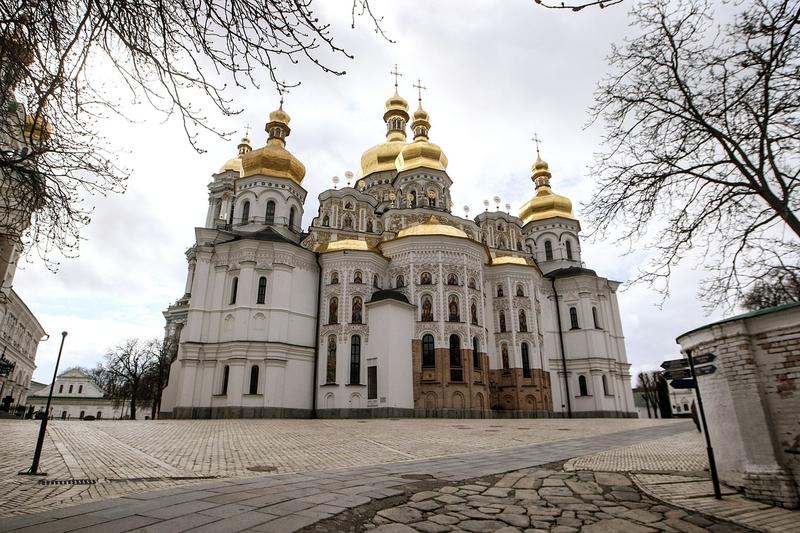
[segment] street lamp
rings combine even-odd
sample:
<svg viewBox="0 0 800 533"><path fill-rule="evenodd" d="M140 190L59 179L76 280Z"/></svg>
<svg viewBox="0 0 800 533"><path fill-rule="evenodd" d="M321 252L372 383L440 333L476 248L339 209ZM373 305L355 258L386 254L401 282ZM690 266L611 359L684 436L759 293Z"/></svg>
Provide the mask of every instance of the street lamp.
<svg viewBox="0 0 800 533"><path fill-rule="evenodd" d="M68 333L63 331L59 350L54 370L54 373L49 392L44 416L41 423L33 459L32 466L27 470L20 471L18 475L47 475L46 473L40 472L38 470L41 453L46 432L47 422L48 422L51 402L61 356L65 338Z"/></svg>

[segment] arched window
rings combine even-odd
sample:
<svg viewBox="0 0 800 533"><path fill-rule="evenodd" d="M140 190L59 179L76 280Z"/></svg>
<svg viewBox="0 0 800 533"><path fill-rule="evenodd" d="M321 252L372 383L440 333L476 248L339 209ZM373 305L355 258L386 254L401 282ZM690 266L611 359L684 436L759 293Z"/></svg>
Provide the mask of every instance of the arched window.
<svg viewBox="0 0 800 533"><path fill-rule="evenodd" d="M477 306L475 302L473 301L470 306L470 320L471 324L476 325L478 325L477 312Z"/></svg>
<svg viewBox="0 0 800 533"><path fill-rule="evenodd" d="M592 309L592 314L594 326L597 329L602 329L600 325L598 315L597 308L593 306Z"/></svg>
<svg viewBox="0 0 800 533"><path fill-rule="evenodd" d="M375 288L379 288L379 281L378 276L376 273L373 277L373 287Z"/></svg>
<svg viewBox="0 0 800 533"><path fill-rule="evenodd" d="M230 304L236 304L238 285L238 277L234 277L232 280L230 298Z"/></svg>
<svg viewBox="0 0 800 533"><path fill-rule="evenodd" d="M290 229L294 229L296 212L296 207L292 206L289 213L288 225Z"/></svg>
<svg viewBox="0 0 800 533"><path fill-rule="evenodd" d="M516 288L516 296L519 297L524 297L524 290L522 284L518 284Z"/></svg>
<svg viewBox="0 0 800 533"><path fill-rule="evenodd" d="M352 301L351 323L356 324L362 324L362 299L359 297L354 297Z"/></svg>
<svg viewBox="0 0 800 533"><path fill-rule="evenodd" d="M567 240L566 239L565 244L567 259L569 260L573 260L573 255L571 241Z"/></svg>
<svg viewBox="0 0 800 533"><path fill-rule="evenodd" d="M430 296L424 296L422 300L421 311L421 321L425 322L429 322L434 320L433 316L432 303Z"/></svg>
<svg viewBox="0 0 800 533"><path fill-rule="evenodd" d="M423 285L428 285L432 284L432 277L430 273L428 272L422 272L420 276L420 284Z"/></svg>
<svg viewBox="0 0 800 533"><path fill-rule="evenodd" d="M531 370L529 356L529 348L527 343L521 343L521 352L523 371L523 378L531 378Z"/></svg>
<svg viewBox="0 0 800 533"><path fill-rule="evenodd" d="M338 272L334 271L332 271L330 277L330 284L335 285L339 283L339 279Z"/></svg>
<svg viewBox="0 0 800 533"><path fill-rule="evenodd" d="M460 322L459 302L457 296L451 295L448 302L448 321L453 322Z"/></svg>
<svg viewBox="0 0 800 533"><path fill-rule="evenodd" d="M329 215L325 214L322 221L322 226L327 227L330 225L330 220Z"/></svg>
<svg viewBox="0 0 800 533"><path fill-rule="evenodd" d="M414 208L417 206L417 194L415 190L412 190L409 194L409 207Z"/></svg>
<svg viewBox="0 0 800 533"><path fill-rule="evenodd" d="M79 385L78 390L78 394L81 394L83 389L83 385Z"/></svg>
<svg viewBox="0 0 800 533"><path fill-rule="evenodd" d="M362 279L362 272L358 270L354 272L353 283L357 284L361 284L363 282Z"/></svg>
<svg viewBox="0 0 800 533"><path fill-rule="evenodd" d="M508 350L507 346L508 345L504 344L501 347L501 356L502 368L505 370L509 369L510 365Z"/></svg>
<svg viewBox="0 0 800 533"><path fill-rule="evenodd" d="M463 375L461 355L460 337L454 334L450 336L449 343L450 380L456 382L463 381Z"/></svg>
<svg viewBox="0 0 800 533"><path fill-rule="evenodd" d="M259 374L259 368L256 364L251 367L250 375L249 390L249 394L253 395L258 394Z"/></svg>
<svg viewBox="0 0 800 533"><path fill-rule="evenodd" d="M226 395L227 393L229 377L229 366L225 365L223 368L221 388L220 395Z"/></svg>
<svg viewBox="0 0 800 533"><path fill-rule="evenodd" d="M326 367L326 383L333 384L336 380L336 336L331 334L328 338L327 356Z"/></svg>
<svg viewBox="0 0 800 533"><path fill-rule="evenodd" d="M422 368L435 368L435 360L434 337L429 334L425 334L422 339Z"/></svg>
<svg viewBox="0 0 800 533"><path fill-rule="evenodd" d="M477 336L472 338L473 360L473 368L477 370L481 370L481 359L479 353L479 342Z"/></svg>
<svg viewBox="0 0 800 533"><path fill-rule="evenodd" d="M265 224L270 224L268 225L274 224L275 212L275 208L276 204L273 200L269 200L266 205L265 218Z"/></svg>
<svg viewBox="0 0 800 533"><path fill-rule="evenodd" d="M83 410L81 410L79 414L79 419L83 419L85 415L85 411Z"/></svg>
<svg viewBox="0 0 800 533"><path fill-rule="evenodd" d="M368 220L366 226L366 232L371 233L375 230L373 228L373 224L372 220Z"/></svg>
<svg viewBox="0 0 800 533"><path fill-rule="evenodd" d="M500 237L498 243L498 248L506 248L506 242L504 238L502 237Z"/></svg>
<svg viewBox="0 0 800 533"><path fill-rule="evenodd" d="M447 285L458 285L458 277L453 273L449 273L447 279Z"/></svg>
<svg viewBox="0 0 800 533"><path fill-rule="evenodd" d="M502 297L504 296L504 292L502 284L498 284L497 287L496 291L497 297Z"/></svg>
<svg viewBox="0 0 800 533"><path fill-rule="evenodd" d="M610 394L609 391L607 379L606 375L604 373L601 378L602 382L603 390L604 395L608 396Z"/></svg>
<svg viewBox="0 0 800 533"><path fill-rule="evenodd" d="M570 307L569 309L571 329L579 329L579 325L577 311L576 307Z"/></svg>
<svg viewBox="0 0 800 533"><path fill-rule="evenodd" d="M64 386L62 383L59 387L59 394L63 393Z"/></svg>
<svg viewBox="0 0 800 533"><path fill-rule="evenodd" d="M396 288L401 288L405 286L404 276L402 275L398 275L396 278Z"/></svg>
<svg viewBox="0 0 800 533"><path fill-rule="evenodd" d="M546 240L544 244L545 248L545 260L549 261L554 259L553 258L553 254L552 245L551 241L547 240Z"/></svg>
<svg viewBox="0 0 800 533"><path fill-rule="evenodd" d="M523 247L521 242L519 241L517 241L516 246L517 251L523 251Z"/></svg>
<svg viewBox="0 0 800 533"><path fill-rule="evenodd" d="M352 219L349 215L344 218L343 225L343 229L353 229L353 224Z"/></svg>
<svg viewBox="0 0 800 533"><path fill-rule="evenodd" d="M578 379L579 389L579 395L582 396L588 396L588 390L586 377L582 375L580 375Z"/></svg>
<svg viewBox="0 0 800 533"><path fill-rule="evenodd" d="M264 304L265 302L266 291L267 281L266 277L261 276L258 283L257 300L256 304Z"/></svg>
<svg viewBox="0 0 800 533"><path fill-rule="evenodd" d="M499 313L499 322L500 332L506 332L506 322L504 310L503 312L502 309Z"/></svg>
<svg viewBox="0 0 800 533"><path fill-rule="evenodd" d="M476 282L474 278L469 278L468 285L469 288L472 289L476 289Z"/></svg>
<svg viewBox="0 0 800 533"><path fill-rule="evenodd" d="M524 309L520 309L519 312L519 331L522 332L526 332L528 331L526 314Z"/></svg>
<svg viewBox="0 0 800 533"><path fill-rule="evenodd" d="M338 324L338 300L336 297L332 297L329 302L329 309L328 324Z"/></svg>
<svg viewBox="0 0 800 533"><path fill-rule="evenodd" d="M249 221L249 217L250 203L249 201L245 201L242 205L241 220L242 224L247 224Z"/></svg>
<svg viewBox="0 0 800 533"><path fill-rule="evenodd" d="M351 385L356 384L360 384L361 368L361 339L359 335L353 335L351 338L350 371L349 382Z"/></svg>
<svg viewBox="0 0 800 533"><path fill-rule="evenodd" d="M428 193L428 205L431 207L436 207L436 195L435 191L431 190Z"/></svg>

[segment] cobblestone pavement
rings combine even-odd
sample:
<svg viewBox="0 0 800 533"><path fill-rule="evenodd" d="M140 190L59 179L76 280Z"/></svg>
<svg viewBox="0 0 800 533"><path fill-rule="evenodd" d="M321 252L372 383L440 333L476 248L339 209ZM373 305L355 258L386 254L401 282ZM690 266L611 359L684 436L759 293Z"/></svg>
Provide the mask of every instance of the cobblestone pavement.
<svg viewBox="0 0 800 533"><path fill-rule="evenodd" d="M10 516L161 488L196 484L210 477L238 478L379 464L502 449L567 439L601 435L639 428L662 427L671 422L629 419L526 419L504 420L422 419L376 419L370 420L227 420L159 421L53 421L49 423L40 469L50 474L44 479L17 476L17 472L29 467L39 425L36 421L0 420L0 433L4 440L3 460L0 466L0 516Z"/></svg>
<svg viewBox="0 0 800 533"><path fill-rule="evenodd" d="M528 469L578 456L598 453L608 449L678 434L688 429L687 423L679 422L568 439L417 460L258 477L218 480L198 485L132 494L122 497L3 519L0 523L0 531L33 532L94 531L108 533L127 531L172 532L192 530L197 532L254 530L276 533L296 531L354 508L392 498L404 498L406 494L420 492L419 479L433 480L440 485L469 484L468 480ZM515 487L514 491L537 491L538 498L573 498L557 495L565 487L553 486L543 493L533 482L530 488ZM618 500L633 503L639 492L627 487L608 491ZM437 420L442 432L457 433L451 426L458 425L480 427L478 422ZM425 429L428 421L415 420L415 434L436 433ZM515 421L508 421L509 427L528 427L542 421ZM590 427L597 421L573 421L577 427L583 423ZM402 438L385 445L402 446ZM495 421L484 421L487 427L501 424ZM578 482L582 473L568 473ZM603 420L599 424L609 426L615 421ZM624 506L630 511L638 510L636 505ZM552 502L567 505L569 500ZM495 497L491 491L482 496Z"/></svg>
<svg viewBox="0 0 800 533"><path fill-rule="evenodd" d="M529 533L551 532L556 533L655 533L659 531L695 533L706 532L743 532L747 530L718 519L709 519L659 502L640 493L627 475L608 472L564 472L560 470L533 468L507 474L491 486L484 482L444 487L433 491L423 491L413 494L406 503L378 511L371 521L354 530L369 530L373 533L442 533L456 531L464 532Z"/></svg>

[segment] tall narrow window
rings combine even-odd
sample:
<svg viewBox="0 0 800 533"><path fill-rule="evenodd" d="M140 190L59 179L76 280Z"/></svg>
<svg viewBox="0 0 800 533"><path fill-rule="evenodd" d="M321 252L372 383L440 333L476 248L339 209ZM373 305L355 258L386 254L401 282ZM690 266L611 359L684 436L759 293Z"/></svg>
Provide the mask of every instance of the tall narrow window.
<svg viewBox="0 0 800 533"><path fill-rule="evenodd" d="M523 377L527 378L531 378L531 370L529 356L529 348L527 343L522 343L521 348L521 352L523 371Z"/></svg>
<svg viewBox="0 0 800 533"><path fill-rule="evenodd" d="M429 334L425 334L422 339L422 368L435 368L435 360L434 337Z"/></svg>
<svg viewBox="0 0 800 533"><path fill-rule="evenodd" d="M506 332L506 322L504 310L503 312L502 309L499 313L499 322L500 332Z"/></svg>
<svg viewBox="0 0 800 533"><path fill-rule="evenodd" d="M266 277L262 276L259 279L257 295L257 304L264 304L265 302L266 291L267 281Z"/></svg>
<svg viewBox="0 0 800 533"><path fill-rule="evenodd" d="M242 224L247 224L249 221L250 202L249 201L245 201L242 206L241 220Z"/></svg>
<svg viewBox="0 0 800 533"><path fill-rule="evenodd" d="M78 394L81 394L83 389L83 385L79 385L78 390Z"/></svg>
<svg viewBox="0 0 800 533"><path fill-rule="evenodd" d="M256 365L252 365L250 373L249 394L253 395L258 394L259 374L259 367Z"/></svg>
<svg viewBox="0 0 800 533"><path fill-rule="evenodd" d="M366 232L371 233L375 230L373 228L373 224L372 220L368 220L367 223L366 228Z"/></svg>
<svg viewBox="0 0 800 533"><path fill-rule="evenodd" d="M594 326L597 329L602 329L599 322L598 314L597 309L596 307L592 307L592 314Z"/></svg>
<svg viewBox="0 0 800 533"><path fill-rule="evenodd" d="M404 277L403 275L398 275L396 278L396 288L402 288L405 286Z"/></svg>
<svg viewBox="0 0 800 533"><path fill-rule="evenodd" d="M220 395L226 395L227 393L229 377L229 366L225 365L223 368L221 390Z"/></svg>
<svg viewBox="0 0 800 533"><path fill-rule="evenodd" d="M236 304L238 285L238 277L234 277L232 280L230 298L230 304Z"/></svg>
<svg viewBox="0 0 800 533"><path fill-rule="evenodd" d="M375 288L379 288L379 279L377 274L376 273L373 277L373 287Z"/></svg>
<svg viewBox="0 0 800 533"><path fill-rule="evenodd" d="M326 383L335 383L336 379L336 339L335 335L330 335L328 338L327 359L326 364Z"/></svg>
<svg viewBox="0 0 800 533"><path fill-rule="evenodd" d="M481 370L481 361L479 353L479 342L477 336L472 338L473 356L473 368L477 370Z"/></svg>
<svg viewBox="0 0 800 533"><path fill-rule="evenodd" d="M553 260L553 254L552 245L551 241L547 240L544 244L545 248L545 259L548 261Z"/></svg>
<svg viewBox="0 0 800 533"><path fill-rule="evenodd" d="M528 331L527 320L526 314L524 309L520 309L519 312L519 331L522 332L526 332Z"/></svg>
<svg viewBox="0 0 800 533"><path fill-rule="evenodd" d="M410 193L409 202L409 207L414 208L416 207L417 201L417 195L416 191L412 190Z"/></svg>
<svg viewBox="0 0 800 533"><path fill-rule="evenodd" d="M330 219L328 214L324 215L322 222L322 226L324 227L328 227L330 224Z"/></svg>
<svg viewBox="0 0 800 533"><path fill-rule="evenodd" d="M516 296L519 297L524 297L524 290L522 284L518 284L516 288Z"/></svg>
<svg viewBox="0 0 800 533"><path fill-rule="evenodd" d="M69 388L68 393L70 393L70 395L73 391L73 385L70 385Z"/></svg>
<svg viewBox="0 0 800 533"><path fill-rule="evenodd" d="M59 394L63 393L64 386L62 383L59 387Z"/></svg>
<svg viewBox="0 0 800 533"><path fill-rule="evenodd" d="M503 297L504 295L504 293L503 286L500 284L497 285L497 289L496 291L497 297Z"/></svg>
<svg viewBox="0 0 800 533"><path fill-rule="evenodd" d="M338 298L334 297L329 300L329 311L328 324L338 324Z"/></svg>
<svg viewBox="0 0 800 533"><path fill-rule="evenodd" d="M571 329L579 329L579 324L578 320L577 309L574 307L570 307L569 309Z"/></svg>
<svg viewBox="0 0 800 533"><path fill-rule="evenodd" d="M588 396L588 392L587 381L585 376L581 375L578 379L579 387L579 395L582 396Z"/></svg>
<svg viewBox="0 0 800 533"><path fill-rule="evenodd" d="M452 334L449 341L450 347L449 352L451 381L463 381L463 373L461 357L461 350L460 339L458 335Z"/></svg>
<svg viewBox="0 0 800 533"><path fill-rule="evenodd" d="M289 213L288 225L290 229L294 229L296 213L296 207L292 206Z"/></svg>
<svg viewBox="0 0 800 533"><path fill-rule="evenodd" d="M501 352L502 368L505 370L509 369L510 365L509 355L508 350L507 344L503 344L501 347Z"/></svg>
<svg viewBox="0 0 800 533"><path fill-rule="evenodd" d="M459 322L460 320L459 302L457 296L451 295L448 302L448 321L453 322Z"/></svg>
<svg viewBox="0 0 800 533"><path fill-rule="evenodd" d="M265 224L271 225L274 224L275 214L275 203L273 200L269 200L266 205L265 218Z"/></svg>
<svg viewBox="0 0 800 533"><path fill-rule="evenodd" d="M567 259L569 260L573 260L573 255L571 241L567 240L566 239L565 244Z"/></svg>
<svg viewBox="0 0 800 533"><path fill-rule="evenodd" d="M350 378L349 382L351 385L356 384L360 384L361 351L361 339L359 335L353 335L351 338L350 371Z"/></svg>
<svg viewBox="0 0 800 533"><path fill-rule="evenodd" d="M602 375L602 381L603 391L604 395L608 396L610 394L606 375Z"/></svg>
<svg viewBox="0 0 800 533"><path fill-rule="evenodd" d="M434 320L433 313L432 305L432 301L430 297L426 295L422 298L421 313L421 321L426 322L430 322Z"/></svg>
<svg viewBox="0 0 800 533"><path fill-rule="evenodd" d="M477 312L477 306L475 302L473 301L470 306L470 321L472 325L478 325Z"/></svg>
<svg viewBox="0 0 800 533"><path fill-rule="evenodd" d="M352 301L351 323L356 324L362 324L362 299L359 297L354 297Z"/></svg>

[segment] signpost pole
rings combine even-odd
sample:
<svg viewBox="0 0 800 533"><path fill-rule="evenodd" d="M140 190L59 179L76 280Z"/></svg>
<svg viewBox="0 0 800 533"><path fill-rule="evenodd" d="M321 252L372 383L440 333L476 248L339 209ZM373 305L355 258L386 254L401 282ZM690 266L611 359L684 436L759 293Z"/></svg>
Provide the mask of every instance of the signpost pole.
<svg viewBox="0 0 800 533"><path fill-rule="evenodd" d="M32 463L32 465L29 470L19 472L20 475L47 475L38 471L39 464L45 436L51 402L59 365L64 342L67 332L63 331L62 338L55 366L53 379L51 383L46 406L42 420Z"/></svg>
<svg viewBox="0 0 800 533"><path fill-rule="evenodd" d="M697 397L698 407L701 419L705 438L707 446L707 451L714 493L716 499L722 499L720 485L714 457L714 453L712 448L702 401L700 389L695 370L693 358L690 351L686 351L692 377L695 384L695 392Z"/></svg>

